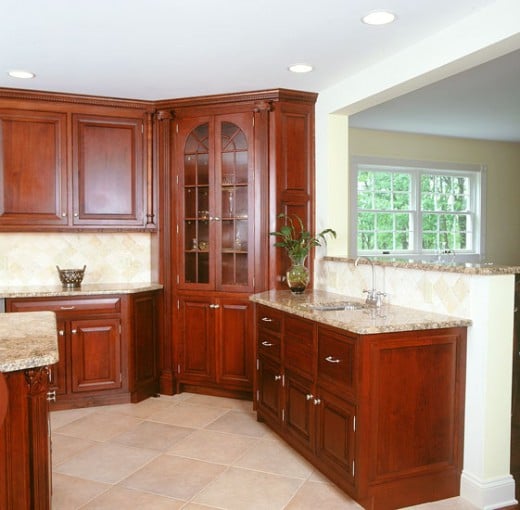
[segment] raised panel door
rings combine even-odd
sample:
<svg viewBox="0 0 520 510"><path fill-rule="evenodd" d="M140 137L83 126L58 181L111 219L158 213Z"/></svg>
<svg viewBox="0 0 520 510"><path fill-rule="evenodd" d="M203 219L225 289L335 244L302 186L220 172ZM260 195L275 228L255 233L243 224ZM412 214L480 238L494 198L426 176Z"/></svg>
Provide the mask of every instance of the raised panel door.
<svg viewBox="0 0 520 510"><path fill-rule="evenodd" d="M252 390L253 354L252 344L253 310L253 305L247 298L240 300L229 298L220 298L219 303L219 324L216 337L218 341L217 364L217 382L247 390Z"/></svg>
<svg viewBox="0 0 520 510"><path fill-rule="evenodd" d="M71 349L71 392L81 392L118 389L122 387L122 380L120 319L106 319L87 319L70 321Z"/></svg>
<svg viewBox="0 0 520 510"><path fill-rule="evenodd" d="M105 116L81 115L73 115L73 187L74 201L73 224L80 226L95 225L137 227L145 227L145 171L143 133L144 120L140 118L125 118Z"/></svg>
<svg viewBox="0 0 520 510"><path fill-rule="evenodd" d="M343 477L353 483L355 470L354 464L355 452L355 407L318 387L319 403L316 407L317 415L316 448L316 454L321 460L334 469Z"/></svg>
<svg viewBox="0 0 520 510"><path fill-rule="evenodd" d="M24 230L35 230L42 227L68 225L67 183L66 114L61 113L0 109L0 228L11 226Z"/></svg>
<svg viewBox="0 0 520 510"><path fill-rule="evenodd" d="M178 347L179 355L178 377L181 382L206 383L215 381L215 330L216 310L211 300L205 297L187 296L179 298L179 325L180 335Z"/></svg>
<svg viewBox="0 0 520 510"><path fill-rule="evenodd" d="M276 423L281 423L282 417L282 373L280 364L273 361L263 356L259 356L257 363L257 409L260 416L269 418Z"/></svg>
<svg viewBox="0 0 520 510"><path fill-rule="evenodd" d="M284 410L284 426L287 436L296 441L307 449L314 451L315 408L317 404L316 398L312 390L312 381L304 378L290 371L286 370L284 376L284 393L285 397Z"/></svg>

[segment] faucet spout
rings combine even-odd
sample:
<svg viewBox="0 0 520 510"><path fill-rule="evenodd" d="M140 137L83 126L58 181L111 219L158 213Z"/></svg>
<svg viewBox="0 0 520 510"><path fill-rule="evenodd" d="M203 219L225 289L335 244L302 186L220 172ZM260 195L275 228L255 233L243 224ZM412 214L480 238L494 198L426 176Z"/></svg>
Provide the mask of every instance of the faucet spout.
<svg viewBox="0 0 520 510"><path fill-rule="evenodd" d="M371 266L371 276L372 280L371 285L371 289L366 289L362 291L367 294L366 300L366 304L372 306L378 307L378 308L382 306L382 299L386 294L382 292L376 290L375 279L375 266L373 260L365 256L361 256L356 258L354 265L357 267L361 259L365 259Z"/></svg>

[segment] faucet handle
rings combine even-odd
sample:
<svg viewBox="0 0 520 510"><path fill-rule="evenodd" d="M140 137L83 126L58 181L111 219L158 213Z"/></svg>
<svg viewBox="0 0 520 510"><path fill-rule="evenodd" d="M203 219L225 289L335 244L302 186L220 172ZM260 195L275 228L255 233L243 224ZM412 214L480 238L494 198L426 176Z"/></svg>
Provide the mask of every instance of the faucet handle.
<svg viewBox="0 0 520 510"><path fill-rule="evenodd" d="M383 298L387 296L387 292L377 291L375 294L376 303L376 307L381 307L383 303Z"/></svg>

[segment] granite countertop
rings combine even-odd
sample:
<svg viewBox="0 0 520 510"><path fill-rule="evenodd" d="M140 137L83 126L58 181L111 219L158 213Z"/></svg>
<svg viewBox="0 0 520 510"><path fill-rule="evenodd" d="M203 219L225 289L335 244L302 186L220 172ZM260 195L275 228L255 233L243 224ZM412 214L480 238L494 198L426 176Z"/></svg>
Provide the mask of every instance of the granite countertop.
<svg viewBox="0 0 520 510"><path fill-rule="evenodd" d="M105 294L129 294L157 290L163 289L163 285L156 283L109 283L107 284L84 284L77 288L65 288L61 285L39 286L0 287L0 298L39 297L66 297L83 296Z"/></svg>
<svg viewBox="0 0 520 510"><path fill-rule="evenodd" d="M56 318L54 312L24 312L22 313L0 313L0 372L8 372L55 364L58 360L58 351Z"/></svg>
<svg viewBox="0 0 520 510"><path fill-rule="evenodd" d="M420 261L396 258L360 257L359 264L370 264L367 258L371 260L376 266L391 267L402 269L413 269L425 271L433 271L465 274L474 275L491 275L514 274L520 274L520 266L501 265L487 262L479 263L436 262L428 261ZM328 261L345 262L354 264L356 260L355 258L329 256L324 256L323 260Z"/></svg>
<svg viewBox="0 0 520 510"><path fill-rule="evenodd" d="M272 290L250 296L252 301L318 322L329 325L358 334L373 334L404 331L434 329L454 327L465 327L471 325L471 320L392 305L384 305L380 308L366 307L356 310L326 310L314 310L308 305L319 303L331 303L345 301L362 304L362 300L324 291L312 290L300 295L293 294L288 290Z"/></svg>

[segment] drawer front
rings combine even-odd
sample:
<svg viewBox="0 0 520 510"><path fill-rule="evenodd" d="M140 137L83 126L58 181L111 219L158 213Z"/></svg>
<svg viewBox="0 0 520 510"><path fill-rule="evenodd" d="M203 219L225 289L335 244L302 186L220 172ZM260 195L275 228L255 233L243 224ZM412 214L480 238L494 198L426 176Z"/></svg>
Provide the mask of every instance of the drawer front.
<svg viewBox="0 0 520 510"><path fill-rule="evenodd" d="M115 297L99 298L98 297L91 299L69 299L33 299L29 300L11 299L7 300L7 307L10 312L52 311L59 313L81 312L82 311L108 313L119 313L121 308L119 297Z"/></svg>
<svg viewBox="0 0 520 510"><path fill-rule="evenodd" d="M354 369L356 339L325 328L320 328L318 336L318 383L331 389L340 389L344 391L353 391L355 384Z"/></svg>
<svg viewBox="0 0 520 510"><path fill-rule="evenodd" d="M280 343L280 336L273 334L268 330L263 328L259 328L258 333L258 345L257 350L259 354L267 356L273 359L273 360L280 361L281 348Z"/></svg>
<svg viewBox="0 0 520 510"><path fill-rule="evenodd" d="M286 316L285 321L284 350L284 362L285 366L307 377L313 378L314 370L314 365L313 361L315 354L315 323L299 317Z"/></svg>
<svg viewBox="0 0 520 510"><path fill-rule="evenodd" d="M282 324L283 312L275 309L260 305L257 305L257 323L258 327L269 330L275 333L281 333L282 328Z"/></svg>

